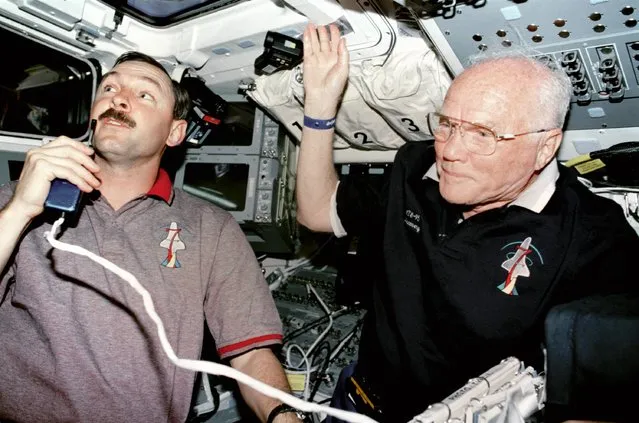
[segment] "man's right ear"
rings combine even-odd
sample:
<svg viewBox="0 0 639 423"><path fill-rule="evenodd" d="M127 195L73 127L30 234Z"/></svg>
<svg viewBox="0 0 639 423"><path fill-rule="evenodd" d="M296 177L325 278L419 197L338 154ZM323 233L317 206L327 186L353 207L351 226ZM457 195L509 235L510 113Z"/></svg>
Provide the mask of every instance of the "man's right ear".
<svg viewBox="0 0 639 423"><path fill-rule="evenodd" d="M538 171L542 169L555 157L563 138L563 133L561 129L557 128L544 133L544 137L540 142L538 147L535 168Z"/></svg>
<svg viewBox="0 0 639 423"><path fill-rule="evenodd" d="M179 120L173 120L171 127L171 130L167 138L166 143L167 147L174 147L179 145L183 142L185 137L188 124L186 120L181 119Z"/></svg>

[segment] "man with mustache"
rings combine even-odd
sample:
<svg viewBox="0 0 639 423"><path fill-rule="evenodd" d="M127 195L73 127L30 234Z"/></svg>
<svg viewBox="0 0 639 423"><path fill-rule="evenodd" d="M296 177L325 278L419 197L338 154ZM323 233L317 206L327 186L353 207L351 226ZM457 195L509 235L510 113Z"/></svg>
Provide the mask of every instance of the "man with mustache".
<svg viewBox="0 0 639 423"><path fill-rule="evenodd" d="M634 257L639 249L639 240L615 202L595 196L554 159L562 138L562 129L573 89L564 72L523 56L494 58L472 66L454 79L440 111L427 116L435 144L410 142L398 150L386 188L379 191L370 184L346 177L339 183L332 159L335 116L348 76L348 52L337 28L308 26L304 34L305 123L298 164L297 185L298 221L312 230L357 237L372 255L362 260L374 267L365 273L371 276L372 305L366 316L357 363L345 369L333 397L334 405L371 415L379 421L405 422L512 354L542 372L543 321L551 306L596 294L636 291Z"/></svg>
<svg viewBox="0 0 639 423"><path fill-rule="evenodd" d="M131 128L135 128L136 124L131 118L129 118L125 112L119 111L113 108L109 108L99 116L99 120L112 119L117 122L120 122L126 126Z"/></svg>
<svg viewBox="0 0 639 423"><path fill-rule="evenodd" d="M174 367L161 347L156 328L143 307L142 298L123 280L84 257L52 249L43 236L57 216L42 212L53 179L69 180L87 194L76 224L63 226L59 240L87 248L134 274L149 292L166 329L168 339L179 358L199 359L206 322L221 358L235 368L280 389L288 391L288 381L271 347L277 347L282 340L281 322L256 259L238 224L227 212L173 188L166 172L159 167L164 149L179 145L184 139L190 102L188 95L153 58L134 51L121 56L100 83L90 115L97 123L92 148L63 136L28 153L20 179L0 189L0 266L4 269L0 285L0 421L49 422L185 422L190 409L195 373ZM260 421L299 422L298 416L276 401L240 384L241 393Z"/></svg>

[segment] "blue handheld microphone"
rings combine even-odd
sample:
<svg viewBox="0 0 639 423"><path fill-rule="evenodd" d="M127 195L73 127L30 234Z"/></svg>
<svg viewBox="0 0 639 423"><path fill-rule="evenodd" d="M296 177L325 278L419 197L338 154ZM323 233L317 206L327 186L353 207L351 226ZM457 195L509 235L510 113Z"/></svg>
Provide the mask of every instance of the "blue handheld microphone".
<svg viewBox="0 0 639 423"><path fill-rule="evenodd" d="M44 204L46 208L59 210L63 212L74 212L77 210L81 197L81 191L78 187L67 180L57 178L52 181L50 190ZM93 137L97 123L96 119L92 119L89 133L88 142L89 147L93 145Z"/></svg>

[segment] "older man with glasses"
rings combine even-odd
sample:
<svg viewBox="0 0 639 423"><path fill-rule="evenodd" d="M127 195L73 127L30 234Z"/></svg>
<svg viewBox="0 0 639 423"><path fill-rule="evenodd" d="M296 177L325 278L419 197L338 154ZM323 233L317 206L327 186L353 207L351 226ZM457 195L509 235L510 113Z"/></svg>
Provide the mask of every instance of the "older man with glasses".
<svg viewBox="0 0 639 423"><path fill-rule="evenodd" d="M633 257L639 249L639 241L616 204L589 192L568 169L559 166L555 157L562 138L562 129L571 98L572 85L562 70L524 56L493 58L472 66L456 77L447 93L441 111L427 116L435 143L408 143L397 152L389 182L381 192L350 179L339 182L331 159L335 115L348 75L348 53L336 27L308 27L304 35L305 125L298 166L297 194L299 222L313 230L358 237L374 252L368 262L379 269L377 280L371 281L372 304L366 318L357 362L345 369L333 396L333 405L371 415L379 421L404 422L508 356L515 356L538 369L543 370L543 323L549 309L555 305L594 294L617 293L636 288L628 276L634 273Z"/></svg>

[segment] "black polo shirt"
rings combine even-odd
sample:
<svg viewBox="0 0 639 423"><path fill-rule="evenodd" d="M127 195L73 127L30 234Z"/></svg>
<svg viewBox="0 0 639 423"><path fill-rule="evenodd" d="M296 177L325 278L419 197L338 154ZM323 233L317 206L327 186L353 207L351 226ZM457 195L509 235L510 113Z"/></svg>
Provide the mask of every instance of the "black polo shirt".
<svg viewBox="0 0 639 423"><path fill-rule="evenodd" d="M373 282L373 306L367 314L360 346L357 372L370 380L380 396L389 422L406 421L508 356L513 355L539 370L543 369L542 351L543 321L551 306L592 294L634 289L632 256L639 250L639 238L627 223L620 207L612 201L597 196L584 187L568 169L561 169L554 194L540 213L514 205L486 211L463 221L460 208L446 202L440 195L437 181L422 177L434 162L434 149L426 143L408 143L398 151L389 183L382 193L346 180L339 184L336 196L337 214L348 234L358 235L376 247L369 263L379 266L379 278Z"/></svg>

